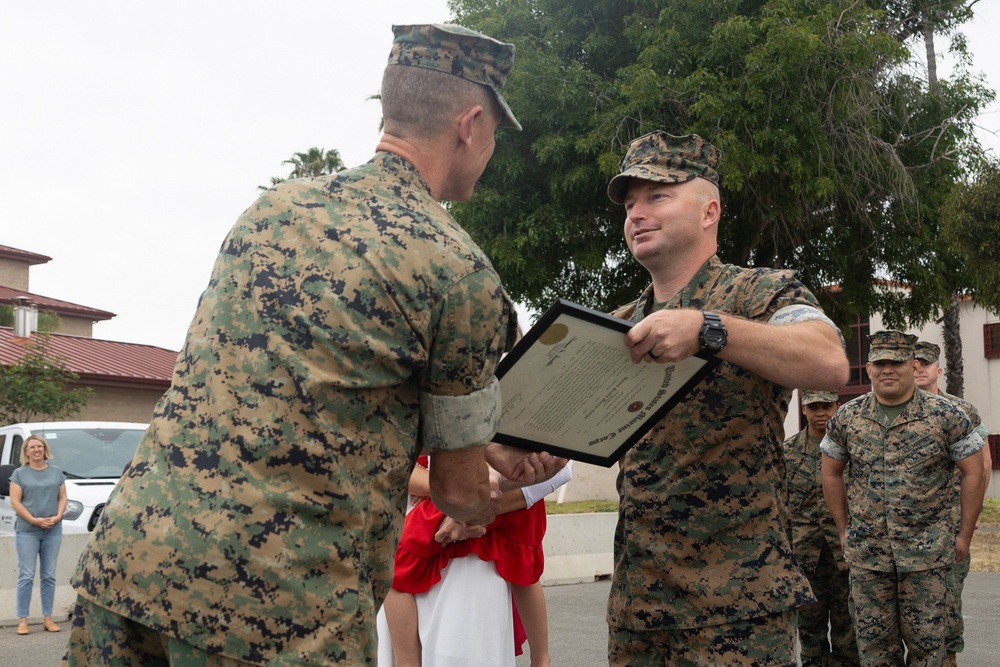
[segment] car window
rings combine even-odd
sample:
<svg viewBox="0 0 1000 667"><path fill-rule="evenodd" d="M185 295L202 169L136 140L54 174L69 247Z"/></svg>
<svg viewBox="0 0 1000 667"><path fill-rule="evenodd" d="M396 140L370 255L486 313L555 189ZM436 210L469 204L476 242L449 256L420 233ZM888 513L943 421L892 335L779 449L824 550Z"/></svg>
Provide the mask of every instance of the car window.
<svg viewBox="0 0 1000 667"><path fill-rule="evenodd" d="M133 457L144 431L140 428L101 428L77 428L69 429L51 428L37 429L33 432L47 439L53 456L52 461L70 478L118 478Z"/></svg>

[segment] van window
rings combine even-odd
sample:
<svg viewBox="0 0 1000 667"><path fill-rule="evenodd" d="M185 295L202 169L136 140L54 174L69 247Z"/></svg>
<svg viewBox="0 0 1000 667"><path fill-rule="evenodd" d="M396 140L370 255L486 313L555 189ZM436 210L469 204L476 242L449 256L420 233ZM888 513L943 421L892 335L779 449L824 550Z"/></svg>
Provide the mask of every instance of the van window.
<svg viewBox="0 0 1000 667"><path fill-rule="evenodd" d="M49 428L37 429L32 432L43 437L48 443L53 456L52 462L63 470L68 479L106 478L117 478L121 476L126 465L130 463L144 432L141 428L130 429L101 427L99 428Z"/></svg>
<svg viewBox="0 0 1000 667"><path fill-rule="evenodd" d="M12 451L10 461L11 464L21 466L21 451L23 440L22 436L18 434L14 434L12 437Z"/></svg>

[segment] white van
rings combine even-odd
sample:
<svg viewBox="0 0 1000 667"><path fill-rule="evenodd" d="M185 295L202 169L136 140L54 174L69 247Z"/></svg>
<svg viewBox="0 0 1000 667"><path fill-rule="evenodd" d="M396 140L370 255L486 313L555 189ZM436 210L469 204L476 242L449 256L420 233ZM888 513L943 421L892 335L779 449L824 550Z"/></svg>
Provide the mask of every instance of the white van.
<svg viewBox="0 0 1000 667"><path fill-rule="evenodd" d="M65 473L68 504L63 520L63 533L86 533L93 530L113 488L132 459L142 436L148 425L143 423L81 421L68 422L23 423L0 427L0 534L14 534L15 513L11 507L9 495L10 474L19 466L22 444L29 435L36 434L42 436L48 443L53 456L52 461Z"/></svg>

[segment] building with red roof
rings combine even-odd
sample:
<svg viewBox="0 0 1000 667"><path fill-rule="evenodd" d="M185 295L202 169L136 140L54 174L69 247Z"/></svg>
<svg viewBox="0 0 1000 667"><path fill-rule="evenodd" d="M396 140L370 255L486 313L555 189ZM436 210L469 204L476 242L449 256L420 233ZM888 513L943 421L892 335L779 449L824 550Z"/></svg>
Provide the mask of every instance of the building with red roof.
<svg viewBox="0 0 1000 667"><path fill-rule="evenodd" d="M148 422L155 404L169 386L177 352L153 346L94 339L92 335L94 322L110 320L116 314L101 310L31 293L29 289L30 266L51 262L51 257L0 245L0 305L16 307L29 305L41 312L53 313L59 316L59 324L48 336L47 351L51 356L63 359L67 369L79 376L78 386L92 387L94 392L86 406L74 419L138 422ZM0 365L16 364L22 358L25 348L38 333L29 331L16 331L11 327L0 327Z"/></svg>

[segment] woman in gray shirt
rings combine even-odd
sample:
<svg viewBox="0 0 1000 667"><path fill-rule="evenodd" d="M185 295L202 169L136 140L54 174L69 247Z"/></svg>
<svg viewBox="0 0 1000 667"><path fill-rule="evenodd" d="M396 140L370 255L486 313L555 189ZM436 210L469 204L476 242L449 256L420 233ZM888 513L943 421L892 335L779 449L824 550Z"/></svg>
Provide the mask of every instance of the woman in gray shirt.
<svg viewBox="0 0 1000 667"><path fill-rule="evenodd" d="M61 628L51 619L55 594L56 563L62 540L62 518L67 502L64 474L60 468L47 461L53 457L48 444L42 436L31 435L23 443L20 459L23 465L11 474L10 493L11 505L17 515L15 526L19 571L16 596L16 611L19 621L17 632L20 636L29 634L27 619L36 567L40 562L40 587L44 629L49 632L58 632Z"/></svg>

